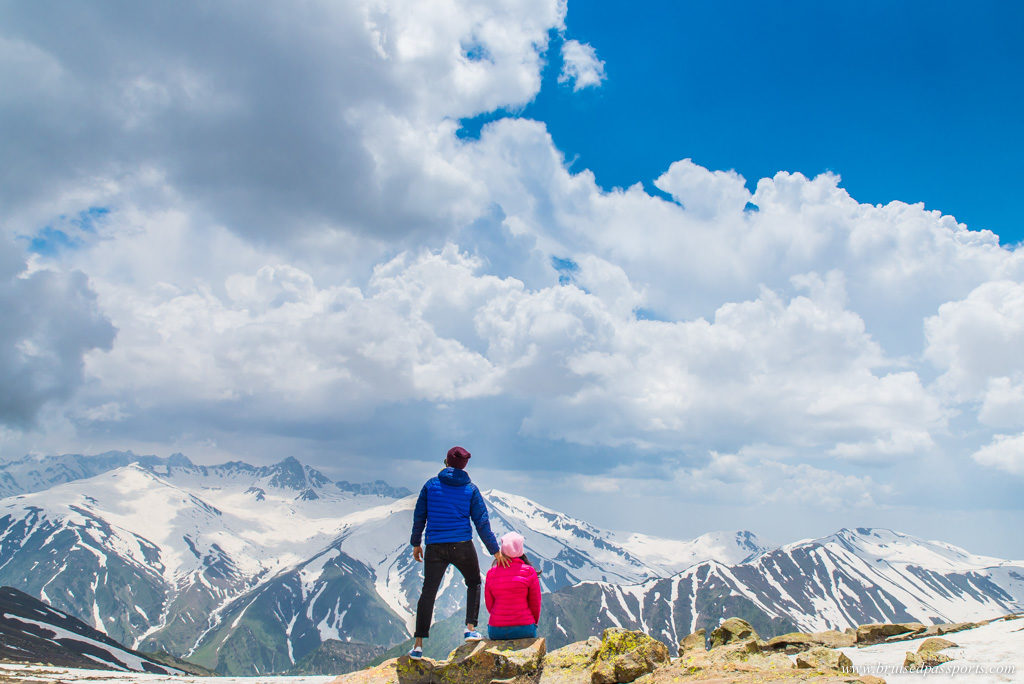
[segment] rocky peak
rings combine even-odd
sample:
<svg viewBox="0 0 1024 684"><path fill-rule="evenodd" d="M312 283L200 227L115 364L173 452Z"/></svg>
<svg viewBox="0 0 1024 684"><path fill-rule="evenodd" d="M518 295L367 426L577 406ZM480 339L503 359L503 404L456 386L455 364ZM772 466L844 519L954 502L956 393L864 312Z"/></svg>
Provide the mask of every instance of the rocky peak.
<svg viewBox="0 0 1024 684"><path fill-rule="evenodd" d="M295 457L288 457L282 461L267 468L268 477L267 485L274 488L302 490L306 488L307 482L305 468Z"/></svg>

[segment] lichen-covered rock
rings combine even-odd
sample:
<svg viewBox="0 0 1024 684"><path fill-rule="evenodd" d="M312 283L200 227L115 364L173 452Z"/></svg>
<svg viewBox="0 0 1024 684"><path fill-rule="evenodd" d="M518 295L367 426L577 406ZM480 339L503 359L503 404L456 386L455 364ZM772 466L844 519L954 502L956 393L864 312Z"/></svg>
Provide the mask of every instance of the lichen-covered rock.
<svg viewBox="0 0 1024 684"><path fill-rule="evenodd" d="M939 636L977 627L980 623L970 622L960 622L958 623L942 623L927 626L925 630L915 635L914 638L922 637Z"/></svg>
<svg viewBox="0 0 1024 684"><path fill-rule="evenodd" d="M400 684L397 673L397 665L399 658L386 661L378 666L347 674L338 677L332 680L330 684Z"/></svg>
<svg viewBox="0 0 1024 684"><path fill-rule="evenodd" d="M919 645L918 650L919 653L928 652L937 652L944 649L957 647L957 644L950 640L939 637L931 637L926 639Z"/></svg>
<svg viewBox="0 0 1024 684"><path fill-rule="evenodd" d="M792 632L771 638L766 643L766 648L771 651L782 652L791 655L805 651L818 646L822 646L830 648L839 648L853 646L856 640L855 632L840 632L833 630L812 633Z"/></svg>
<svg viewBox="0 0 1024 684"><path fill-rule="evenodd" d="M830 648L836 648L851 647L855 645L856 641L856 632L851 629L841 632L833 630L828 630L812 633L811 635L820 645Z"/></svg>
<svg viewBox="0 0 1024 684"><path fill-rule="evenodd" d="M481 684L495 680L522 681L539 681L542 663L546 650L546 643L543 637L513 640L468 642L454 650L446 662L436 665L433 671L433 677L443 684Z"/></svg>
<svg viewBox="0 0 1024 684"><path fill-rule="evenodd" d="M707 649L706 642L706 629L700 629L682 638L678 647L678 655L683 656L689 651L704 651Z"/></svg>
<svg viewBox="0 0 1024 684"><path fill-rule="evenodd" d="M837 671L846 674L854 673L852 662L849 657L840 651L821 646L817 646L796 656L796 667L802 669L811 669L823 671Z"/></svg>
<svg viewBox="0 0 1024 684"><path fill-rule="evenodd" d="M466 643L454 650L446 661L436 661L428 658L413 660L406 656L387 661L378 666L336 678L331 684L487 684L491 682L501 682L509 684L536 684L539 680L546 647L544 638L506 641L483 641Z"/></svg>
<svg viewBox="0 0 1024 684"><path fill-rule="evenodd" d="M956 647L955 642L939 637L931 637L926 639L920 644L916 653L907 652L904 663L905 668L911 670L919 670L934 667L945 662L953 660L950 656L939 652L945 649Z"/></svg>
<svg viewBox="0 0 1024 684"><path fill-rule="evenodd" d="M746 640L752 638L757 639L758 635L751 625L744 620L735 617L727 619L712 631L711 636L711 649L734 642Z"/></svg>
<svg viewBox="0 0 1024 684"><path fill-rule="evenodd" d="M922 632L926 629L922 623L877 623L861 625L857 627L856 640L857 645L868 645L882 642L891 637L895 636L904 637Z"/></svg>
<svg viewBox="0 0 1024 684"><path fill-rule="evenodd" d="M658 664L668 662L670 658L668 647L644 633L617 628L605 629L602 636L601 645L596 655L591 680L594 684L616 684L633 681L643 675L653 671Z"/></svg>
<svg viewBox="0 0 1024 684"><path fill-rule="evenodd" d="M934 667L943 663L953 660L951 657L941 653L928 651L923 653L919 652L916 653L907 651L905 657L903 667L908 670L920 670Z"/></svg>
<svg viewBox="0 0 1024 684"><path fill-rule="evenodd" d="M590 637L587 641L577 642L548 653L544 658L541 684L589 684L592 680L592 669L602 642L598 637Z"/></svg>
<svg viewBox="0 0 1024 684"><path fill-rule="evenodd" d="M821 644L813 638L810 634L801 632L793 632L773 637L766 642L766 648L771 651L784 652L790 655L808 650Z"/></svg>

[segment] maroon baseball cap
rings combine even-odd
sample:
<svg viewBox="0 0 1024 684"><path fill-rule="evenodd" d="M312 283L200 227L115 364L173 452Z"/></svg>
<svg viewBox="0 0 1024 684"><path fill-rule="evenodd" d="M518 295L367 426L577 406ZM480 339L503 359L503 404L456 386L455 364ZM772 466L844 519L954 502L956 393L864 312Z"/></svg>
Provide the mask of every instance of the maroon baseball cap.
<svg viewBox="0 0 1024 684"><path fill-rule="evenodd" d="M471 456L470 452L460 446L453 446L447 453L447 462L450 467L461 469L465 468Z"/></svg>

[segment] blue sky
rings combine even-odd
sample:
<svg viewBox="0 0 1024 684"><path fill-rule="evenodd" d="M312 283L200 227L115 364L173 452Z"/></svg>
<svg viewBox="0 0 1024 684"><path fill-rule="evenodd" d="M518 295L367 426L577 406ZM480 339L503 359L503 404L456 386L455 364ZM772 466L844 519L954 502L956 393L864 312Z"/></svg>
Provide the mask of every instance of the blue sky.
<svg viewBox="0 0 1024 684"><path fill-rule="evenodd" d="M1017 205L1021 159L1022 9L1012 4L667 3L632 6L552 0L327 0L294 7L283 18L274 5L102 3L0 5L0 305L0 387L0 457L123 449L165 455L181 451L200 464L237 459L266 464L293 455L337 478L418 486L454 442L472 450L475 479L606 526L688 539L712 529L751 529L772 542L825 535L841 527L885 526L1003 556L1024 556L1024 355L1024 253Z"/></svg>
<svg viewBox="0 0 1024 684"><path fill-rule="evenodd" d="M580 168L592 168L603 187L649 184L674 160L685 157L710 168L736 170L751 182L782 169L815 175L829 169L843 177L843 186L862 202L920 201L976 229L987 228L1009 243L1024 239L1018 196L1024 181L1024 141L1019 116L1024 107L1024 5L1002 2L800 2L652 2L641 12L624 12L621 3L599 1L571 4L566 21L569 35L584 36L606 63L607 82L600 88L574 94L569 87L557 87L557 53L539 96L521 114L545 121L559 148Z"/></svg>

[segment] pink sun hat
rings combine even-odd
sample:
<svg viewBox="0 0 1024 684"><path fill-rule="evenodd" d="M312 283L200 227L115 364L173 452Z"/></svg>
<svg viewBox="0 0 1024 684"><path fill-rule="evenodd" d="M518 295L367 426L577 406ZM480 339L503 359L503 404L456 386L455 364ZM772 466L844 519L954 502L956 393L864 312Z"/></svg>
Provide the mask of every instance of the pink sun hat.
<svg viewBox="0 0 1024 684"><path fill-rule="evenodd" d="M524 550L524 537L520 534L516 532L510 532L501 537L500 543L501 547L501 552L506 556L514 558L523 556Z"/></svg>

